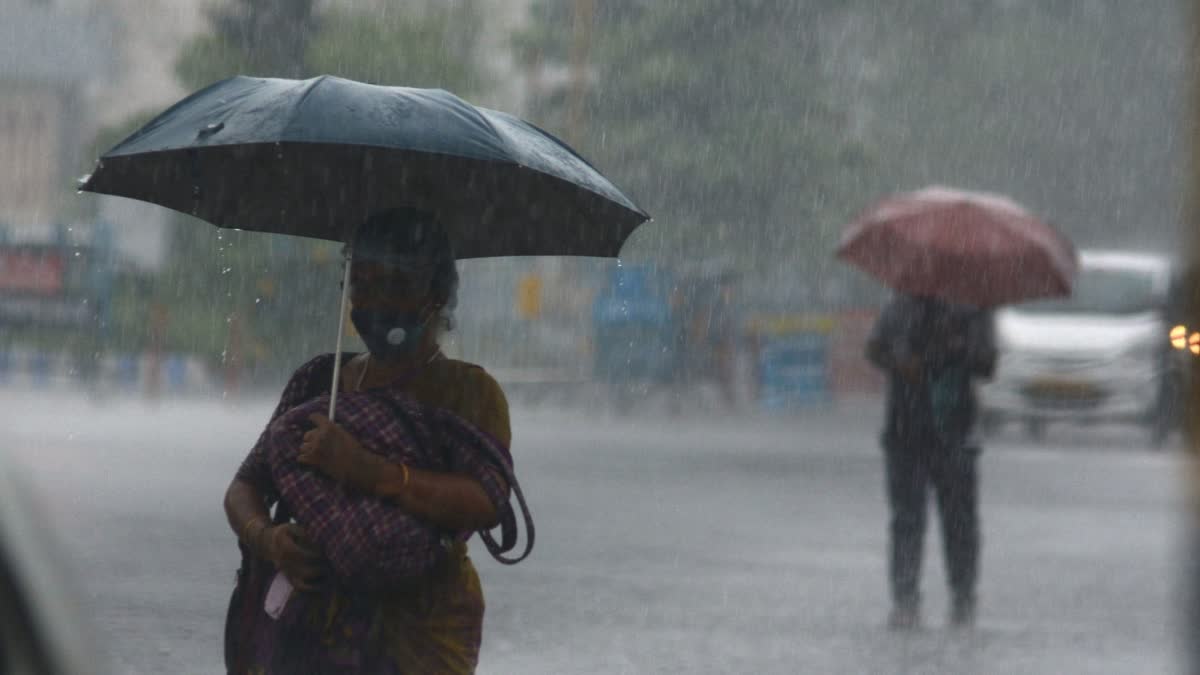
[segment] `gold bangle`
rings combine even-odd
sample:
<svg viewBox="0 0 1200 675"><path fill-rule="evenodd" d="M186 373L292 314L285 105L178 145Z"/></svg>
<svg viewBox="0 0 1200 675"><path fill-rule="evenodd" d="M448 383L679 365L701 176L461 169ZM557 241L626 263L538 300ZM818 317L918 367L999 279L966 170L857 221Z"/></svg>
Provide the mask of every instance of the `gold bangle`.
<svg viewBox="0 0 1200 675"><path fill-rule="evenodd" d="M261 524L265 528L267 523L265 518L259 517L253 517L242 527L242 540L248 544L253 543L252 540L251 528L257 524Z"/></svg>

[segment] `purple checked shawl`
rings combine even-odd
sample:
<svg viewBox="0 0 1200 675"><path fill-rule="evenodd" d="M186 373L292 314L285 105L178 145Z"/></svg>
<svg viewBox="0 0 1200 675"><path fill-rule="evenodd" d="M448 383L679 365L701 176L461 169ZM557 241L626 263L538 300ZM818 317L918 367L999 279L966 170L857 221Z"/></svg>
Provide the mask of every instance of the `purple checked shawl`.
<svg viewBox="0 0 1200 675"><path fill-rule="evenodd" d="M259 441L272 483L283 505L322 550L340 584L359 589L382 589L409 581L433 569L454 540L465 540L472 533L441 531L384 500L343 489L325 475L296 461L304 433L311 428L308 416L328 411L327 394L299 404L274 418ZM511 458L507 449L451 412L426 407L393 388L339 394L336 421L369 451L415 468L464 474L479 481L499 512L508 508L509 493L490 458L499 453L511 470Z"/></svg>

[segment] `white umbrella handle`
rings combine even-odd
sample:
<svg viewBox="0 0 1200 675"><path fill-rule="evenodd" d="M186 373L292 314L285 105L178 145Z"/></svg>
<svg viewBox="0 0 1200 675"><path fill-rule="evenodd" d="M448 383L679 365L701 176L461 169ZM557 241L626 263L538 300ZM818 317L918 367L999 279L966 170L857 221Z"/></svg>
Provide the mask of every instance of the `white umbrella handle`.
<svg viewBox="0 0 1200 675"><path fill-rule="evenodd" d="M335 411L340 379L340 373L342 358L342 348L346 311L349 293L351 268L351 262L350 253L348 248L345 253L343 262L344 268L340 306L338 317L337 333L334 365L328 416L332 422L335 418Z"/></svg>

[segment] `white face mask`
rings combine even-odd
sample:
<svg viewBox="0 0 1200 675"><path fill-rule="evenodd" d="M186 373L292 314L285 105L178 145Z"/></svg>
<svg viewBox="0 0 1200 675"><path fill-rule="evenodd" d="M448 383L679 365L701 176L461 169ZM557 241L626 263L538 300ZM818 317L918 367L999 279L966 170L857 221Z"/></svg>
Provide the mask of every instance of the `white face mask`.
<svg viewBox="0 0 1200 675"><path fill-rule="evenodd" d="M411 354L420 344L430 320L434 313L430 311L426 308L414 311L365 308L351 310L351 319L358 333L372 355L385 360L393 359Z"/></svg>

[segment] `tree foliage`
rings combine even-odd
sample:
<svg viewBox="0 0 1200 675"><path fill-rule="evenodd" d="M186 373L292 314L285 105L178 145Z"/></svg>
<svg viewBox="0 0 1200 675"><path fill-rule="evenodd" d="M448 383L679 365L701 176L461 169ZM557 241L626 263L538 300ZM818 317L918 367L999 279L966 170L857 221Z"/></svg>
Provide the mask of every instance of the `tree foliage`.
<svg viewBox="0 0 1200 675"><path fill-rule="evenodd" d="M780 269L796 270L795 283L821 285L846 273L830 259L840 225L884 193L940 182L1010 194L1061 227L1082 246L1170 246L1179 209L1178 188L1183 159L1178 121L1185 109L1184 16L1179 0L1154 0L1152 6L1108 0L1084 3L1043 3L1008 0L910 0L894 3L807 0L691 1L613 0L597 3L588 58L587 124L575 143L657 218L633 243L669 256L734 253L751 273ZM573 0L540 0L532 27L516 43L529 64L569 65L577 36ZM573 92L569 86L550 90L536 100L535 115L546 127L568 131Z"/></svg>
<svg viewBox="0 0 1200 675"><path fill-rule="evenodd" d="M475 93L482 83L473 46L481 23L470 3L434 3L418 9L398 0L370 7L333 6L321 10L313 0L238 0L211 9L209 17L213 32L198 37L183 49L176 68L180 81L191 90L237 74L297 78L328 74L379 84L446 88L461 94Z"/></svg>
<svg viewBox="0 0 1200 675"><path fill-rule="evenodd" d="M586 89L586 129L576 140L578 147L650 211L656 219L633 245L698 255L717 249L750 260L762 251L805 240L828 245L846 206L848 176L870 162L866 148L847 135L846 111L832 99L822 57L820 22L840 3L786 0L663 2L621 1L597 3L587 62L590 81ZM518 40L519 49L530 62L569 63L578 31L569 1L545 0L536 6L534 26ZM547 93L536 102L534 115L548 128L566 129L573 91L568 87Z"/></svg>

